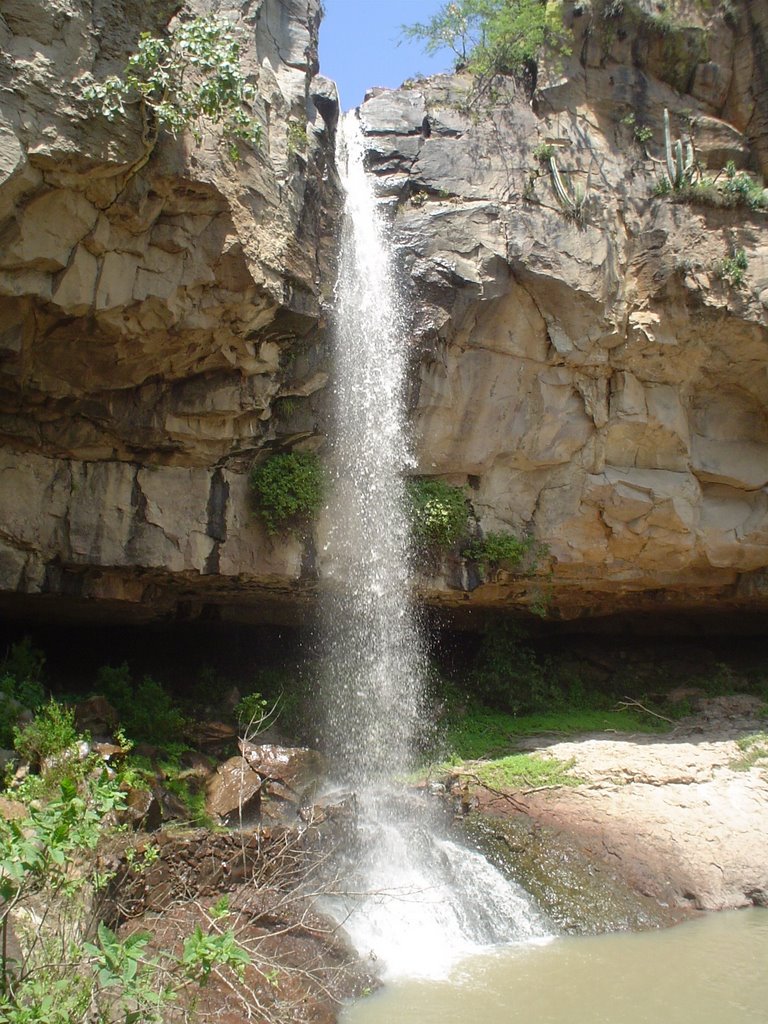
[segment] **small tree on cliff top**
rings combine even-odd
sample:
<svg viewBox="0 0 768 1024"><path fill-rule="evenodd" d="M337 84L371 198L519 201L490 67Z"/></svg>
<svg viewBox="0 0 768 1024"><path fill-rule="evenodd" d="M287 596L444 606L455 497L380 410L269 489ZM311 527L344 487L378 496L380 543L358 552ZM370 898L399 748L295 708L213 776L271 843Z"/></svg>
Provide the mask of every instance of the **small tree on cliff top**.
<svg viewBox="0 0 768 1024"><path fill-rule="evenodd" d="M222 127L232 159L238 159L238 139L255 145L260 141L261 129L247 110L255 95L254 87L246 82L240 67L240 46L229 26L213 17L199 17L179 24L168 36L141 35L137 52L130 57L122 76L109 76L105 81L85 88L84 97L100 102L102 112L110 121L124 115L127 104L138 103L144 120L147 158L153 147L159 130L163 128L175 135L189 129L199 143L204 131L215 125Z"/></svg>
<svg viewBox="0 0 768 1024"><path fill-rule="evenodd" d="M563 27L561 4L555 0L452 0L442 6L428 22L402 27L404 38L423 40L428 54L447 48L455 54L457 69L466 68L481 78L501 74L519 76L530 75L545 48L561 54L568 52Z"/></svg>

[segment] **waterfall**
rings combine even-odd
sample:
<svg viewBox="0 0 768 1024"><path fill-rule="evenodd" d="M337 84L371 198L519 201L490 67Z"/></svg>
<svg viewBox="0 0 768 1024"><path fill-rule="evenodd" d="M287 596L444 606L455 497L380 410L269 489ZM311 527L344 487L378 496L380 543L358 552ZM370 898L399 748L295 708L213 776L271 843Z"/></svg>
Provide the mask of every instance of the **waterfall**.
<svg viewBox="0 0 768 1024"><path fill-rule="evenodd" d="M340 124L339 160L347 196L335 304L334 420L330 458L333 482L329 505L329 535L325 555L325 636L327 659L327 734L334 759L357 789L406 768L419 709L425 658L410 596L409 530L405 512L404 472L408 465L403 394L406 363L402 304L397 290L376 202L363 165L363 143L356 116L348 114Z"/></svg>
<svg viewBox="0 0 768 1024"><path fill-rule="evenodd" d="M334 317L335 356L334 417L329 458L332 482L328 508L329 533L323 553L326 743L340 782L356 791L359 825L338 868L348 892L326 901L325 909L341 922L358 950L379 960L383 975L441 976L457 958L486 945L541 936L547 931L523 890L509 883L481 856L448 841L424 819L430 814L425 805L410 806L388 781L407 770L422 704L427 658L410 592L411 558L404 475L410 464L403 397L407 355L404 307L396 285L384 224L364 164L364 144L354 111L340 123L337 161L347 194Z"/></svg>

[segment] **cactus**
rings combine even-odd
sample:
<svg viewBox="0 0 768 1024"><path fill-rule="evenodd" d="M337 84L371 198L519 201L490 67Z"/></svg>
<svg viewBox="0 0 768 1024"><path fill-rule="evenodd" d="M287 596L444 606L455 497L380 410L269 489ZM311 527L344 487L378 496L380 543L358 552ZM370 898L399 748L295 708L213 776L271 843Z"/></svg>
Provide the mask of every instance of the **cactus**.
<svg viewBox="0 0 768 1024"><path fill-rule="evenodd" d="M567 186L560 173L554 155L549 155L549 162L555 194L568 215L578 223L582 223L584 219L585 205L590 182L590 175L588 175L586 186L583 190Z"/></svg>
<svg viewBox="0 0 768 1024"><path fill-rule="evenodd" d="M682 140L677 139L673 145L671 138L669 110L665 108L664 117L665 153L668 179L671 186L674 190L681 189L692 181L695 171L695 160L693 147L691 141L687 144L684 157Z"/></svg>

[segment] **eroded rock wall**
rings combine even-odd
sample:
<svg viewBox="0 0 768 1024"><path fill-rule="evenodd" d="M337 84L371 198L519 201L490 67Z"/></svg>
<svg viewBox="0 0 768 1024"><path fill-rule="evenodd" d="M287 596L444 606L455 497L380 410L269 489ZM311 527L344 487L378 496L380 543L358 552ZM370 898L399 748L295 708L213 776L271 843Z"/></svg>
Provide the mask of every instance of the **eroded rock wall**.
<svg viewBox="0 0 768 1024"><path fill-rule="evenodd" d="M333 285L333 236L337 207L332 134L338 112L334 86L316 75L319 3L314 0L262 0L217 4L217 16L230 22L242 46L244 72L258 92L252 112L262 129L261 142L233 161L217 131L206 131L202 143L162 134L147 161L147 130L135 105L111 123L82 98L85 85L121 71L141 32L170 28L180 3L143 4L128 0L8 0L1 11L0 217L0 586L5 592L54 593L129 602L145 615L169 614L185 589L245 575L282 586L299 575L302 554L294 544L271 545L248 510L245 473L255 452L285 439L317 444L317 413L311 396L327 381L322 324L323 291ZM206 13L206 5L193 3L184 12Z"/></svg>
<svg viewBox="0 0 768 1024"><path fill-rule="evenodd" d="M674 136L693 132L698 159L713 174L730 161L754 174L768 171L767 25L761 4L675 2L675 17L686 26L670 31L655 5L641 1L565 4L574 43L571 56L540 70L532 92L508 80L480 93L467 76L444 76L373 95L360 110L372 170L389 205L405 285L414 309L412 415L419 470L467 486L481 529L531 534L550 548L532 579L499 570L482 583L476 567L455 557L420 582L425 599L459 613L546 605L557 616L764 608L768 593L767 243L765 214L684 204L652 194L663 171L663 110L669 108ZM0 599L6 609L57 596L80 611L149 618L208 614L301 619L315 589L323 537L271 540L249 510L246 474L255 455L278 446L322 446L329 375L325 313L333 285L339 202L333 158L336 89L316 74L317 0L254 0L217 6L238 31L264 137L235 164L215 131L203 139L162 137L146 163L145 129L136 110L112 125L83 100L84 85L120 70L141 33L171 25L180 5L114 0L7 0L0 21ZM539 151L551 145L567 185L588 195L580 223L560 204ZM721 276L721 261L742 248L749 262L742 287Z"/></svg>
<svg viewBox="0 0 768 1024"><path fill-rule="evenodd" d="M533 98L508 82L495 100L478 93L467 76L437 78L371 97L360 112L381 194L388 196L414 310L418 366L412 407L420 470L467 486L482 529L533 534L551 550L532 582L501 572L480 587L458 562L422 582L429 599L465 609L548 601L554 614L570 615L722 605L757 607L764 602L768 556L768 330L768 239L765 213L691 205L653 194L664 167L663 111L669 108L675 137L692 129L697 155L711 175L729 162L755 169L764 162L764 133L758 126L767 104L757 67L765 36L756 29L754 5L740 5L738 16L704 18L694 7L670 57L668 36L657 37L653 24L614 22L578 5L569 13L577 45L563 68L541 70ZM567 186L587 191L581 223L558 201L547 165L536 157L544 145L552 147ZM721 261L742 248L749 262L743 286L735 287L720 275Z"/></svg>

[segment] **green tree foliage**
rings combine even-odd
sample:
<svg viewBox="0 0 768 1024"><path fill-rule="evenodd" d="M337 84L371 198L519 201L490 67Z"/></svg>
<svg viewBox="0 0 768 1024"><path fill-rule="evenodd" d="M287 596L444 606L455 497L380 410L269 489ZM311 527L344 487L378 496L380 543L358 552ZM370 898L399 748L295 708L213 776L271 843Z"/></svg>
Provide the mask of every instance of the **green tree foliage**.
<svg viewBox="0 0 768 1024"><path fill-rule="evenodd" d="M568 52L562 19L561 4L552 0L452 0L442 6L428 22L402 27L403 37L423 41L428 54L449 48L455 56L457 69L465 67L475 74L484 77L500 74L520 76L532 71L543 52L548 49L559 54Z"/></svg>
<svg viewBox="0 0 768 1024"><path fill-rule="evenodd" d="M248 111L256 93L253 86L246 82L240 67L240 46L230 26L214 17L206 16L182 22L167 36L154 36L145 32L140 38L138 51L130 57L122 76L111 75L102 83L96 83L85 90L85 97L100 103L103 114L112 121L126 114L126 104L138 103L145 118L151 145L161 127L177 135L188 128L199 143L205 131L216 125L222 128L234 160L239 156L237 140L255 145L260 141L261 129Z"/></svg>
<svg viewBox="0 0 768 1024"><path fill-rule="evenodd" d="M294 530L302 527L318 512L323 500L323 472L317 454L308 452L291 452L274 454L264 462L253 467L250 477L250 484L254 497L257 512L263 520L269 534L274 535L286 530Z"/></svg>

